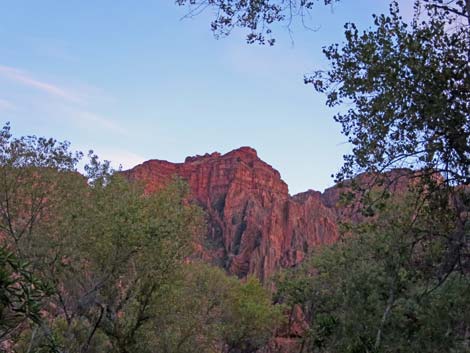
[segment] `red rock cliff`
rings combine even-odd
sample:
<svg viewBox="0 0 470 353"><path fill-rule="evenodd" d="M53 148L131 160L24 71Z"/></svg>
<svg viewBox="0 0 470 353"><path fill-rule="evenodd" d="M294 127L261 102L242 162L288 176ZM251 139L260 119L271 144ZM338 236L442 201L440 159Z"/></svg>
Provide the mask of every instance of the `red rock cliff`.
<svg viewBox="0 0 470 353"><path fill-rule="evenodd" d="M320 192L310 191L290 197L286 183L281 179L279 172L258 158L256 150L248 147L243 147L223 155L216 153L186 158L185 163L174 163L158 160L150 160L124 173L131 179L145 182L147 192L152 192L163 186L175 175L185 179L189 183L193 199L204 208L208 216L208 229L205 247L212 260L238 276L243 277L252 274L264 279L280 266L284 267L293 266L302 260L307 252L317 245L336 241L338 234L336 223L337 215L330 197L327 204Z"/></svg>

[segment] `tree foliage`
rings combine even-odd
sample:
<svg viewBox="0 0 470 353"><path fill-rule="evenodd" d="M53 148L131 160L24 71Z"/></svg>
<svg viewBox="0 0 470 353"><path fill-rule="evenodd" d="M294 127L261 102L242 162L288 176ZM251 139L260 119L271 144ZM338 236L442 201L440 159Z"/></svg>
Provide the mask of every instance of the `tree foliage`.
<svg viewBox="0 0 470 353"><path fill-rule="evenodd" d="M76 171L77 164L83 154L69 152L69 144L33 136L14 138L7 124L1 132L0 202L0 348L15 352L114 353L163 351L176 353L193 352L253 352L267 344L281 319L280 306L272 306L270 293L254 278L244 283L226 275L223 271L200 264L188 264L193 247L204 230L202 211L188 200L188 185L177 178L156 193L147 194L138 182L129 182L122 173L111 171L108 162L102 162L92 152L83 176Z"/></svg>
<svg viewBox="0 0 470 353"><path fill-rule="evenodd" d="M42 321L40 310L44 299L51 295L51 288L34 276L29 269L27 264L17 259L15 255L3 247L0 250L0 350L2 347L2 342L5 342L8 338L16 336L20 334L22 325L27 324L41 325Z"/></svg>
<svg viewBox="0 0 470 353"><path fill-rule="evenodd" d="M427 231L431 222L436 231L447 232L453 225L433 219L433 212L424 211L418 220L415 216L414 197L405 198L401 195L400 200L394 199L375 219L356 225L348 225L349 235L340 242L317 251L300 268L283 274L278 284L280 299L292 305L301 305L311 328L304 338L304 347L310 352L434 352L442 351L467 352L470 342L468 332L470 325L470 303L468 293L470 281L467 275L453 272L442 284L436 280L435 264L446 252L445 240L440 242Z"/></svg>
<svg viewBox="0 0 470 353"><path fill-rule="evenodd" d="M271 302L271 294L254 278L248 279L246 283L242 283L239 279L227 276L221 269L198 263L194 263L186 265L184 270L169 289L169 294L161 297L162 304L155 307L157 319L153 321L144 333L148 337L140 342L151 342L144 348L143 344L137 349L141 352L150 352L157 351L178 353L195 352L207 353L212 352L234 353L239 352L253 352L263 347L267 344L282 321L281 306L273 306Z"/></svg>
<svg viewBox="0 0 470 353"><path fill-rule="evenodd" d="M155 318L151 310L156 299L172 281L179 268L192 249L192 243L199 229L199 210L184 203L187 187L178 181L159 193L143 196L143 190L137 185L130 184L119 175L114 175L106 179L106 185L96 181L93 187L85 190L81 200L66 211L70 232L63 234L67 246L60 249L60 260L51 265L45 276L54 280L57 285L57 304L63 313L54 320L62 328L61 343L72 351L88 351L96 344L95 339L104 341L111 345L113 352L132 352L137 343L137 338L146 323Z"/></svg>
<svg viewBox="0 0 470 353"><path fill-rule="evenodd" d="M347 105L348 109L335 115L335 120L340 123L353 148L351 154L345 156L345 164L336 177L340 181L350 178L362 172L380 174L392 169L404 167L414 169L421 185L420 194L426 196L435 218L455 224L449 232L436 235L436 241L447 238L447 254L440 259L440 271L437 278L445 278L455 271L468 274L470 266L468 226L470 163L470 1L415 1L415 15L412 23L406 23L400 15L397 2L391 2L389 15L375 16L375 23L373 28L360 32L354 24L345 24L345 41L342 45L335 44L323 49L332 66L326 72L318 71L312 76L306 78L306 83L312 83L316 90L327 95L327 103L331 108ZM427 234L435 234L430 226Z"/></svg>
<svg viewBox="0 0 470 353"><path fill-rule="evenodd" d="M40 330L44 339L40 347L44 351L55 350L53 334L46 326L41 313L54 291L54 287L48 278L40 275L39 267L44 263L40 258L39 249L44 247L44 240L37 242L38 238L34 234L47 232L56 221L52 216L63 204L58 200L65 200L64 180L70 176L75 181L75 166L82 154L69 152L69 143L32 136L16 138L11 135L9 123L0 130L0 229L1 263L2 331L0 339L1 344L8 347L25 328L33 326Z"/></svg>
<svg viewBox="0 0 470 353"><path fill-rule="evenodd" d="M346 25L345 37L347 41L341 45L335 44L323 49L332 67L326 72L318 71L315 75L306 78L306 83L313 83L317 91L326 93L328 106L333 107L348 104L346 112L337 114L334 119L342 125L344 134L353 146L353 153L345 157L346 162L337 179L344 179L363 171L382 172L394 167L420 168L443 175L446 182L453 184L468 183L470 175L470 24L469 1L457 1L453 6L442 1L430 1L423 7L418 1L415 6L415 18L411 24L406 23L400 16L397 3L393 2L390 7L390 15L375 16L375 27L362 32L352 23Z"/></svg>
<svg viewBox="0 0 470 353"><path fill-rule="evenodd" d="M105 343L118 353L132 350L136 335L144 322L152 319L147 310L151 305L157 292L171 281L172 277L189 254L196 236L200 231L201 211L186 202L187 185L177 180L159 193L145 196L142 186L127 181L120 174L109 171L109 163L101 163L93 154L86 169L88 178L78 174L76 167L82 154L69 152L69 144L34 136L15 138L10 134L10 128L6 124L1 133L0 223L4 273L2 285L2 294L5 306L30 320L34 325L24 325L17 330L23 334L16 349L28 351L41 347L54 335L57 348L65 352L87 352L100 351ZM37 281L42 281L53 289L41 302L33 289L41 290ZM16 338L6 332L1 339L10 342ZM17 326L15 319L10 323L5 321L5 326ZM29 304L30 297L35 300Z"/></svg>
<svg viewBox="0 0 470 353"><path fill-rule="evenodd" d="M231 0L175 0L176 4L180 6L186 6L189 8L188 17L196 16L207 9L213 9L215 17L211 24L211 29L217 38L228 35L237 27L245 28L249 32L246 37L247 43L252 44L254 43L274 45L275 41L273 34L273 26L277 23L284 23L289 27L295 18L300 18L301 22L305 25L316 2L322 2L326 5L334 3L339 0Z"/></svg>

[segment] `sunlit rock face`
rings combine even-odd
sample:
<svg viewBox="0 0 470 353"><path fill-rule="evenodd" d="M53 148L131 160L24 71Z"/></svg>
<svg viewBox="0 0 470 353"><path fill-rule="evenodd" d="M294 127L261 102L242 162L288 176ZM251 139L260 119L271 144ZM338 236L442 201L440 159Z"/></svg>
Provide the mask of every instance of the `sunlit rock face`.
<svg viewBox="0 0 470 353"><path fill-rule="evenodd" d="M277 268L295 266L317 245L335 242L338 238L337 219L334 196L330 197L327 205L322 194L315 191L309 191L293 196L289 196L287 184L281 179L279 172L259 158L256 151L249 147L242 147L225 154L215 153L185 158L185 163L174 163L158 160L150 160L124 173L131 180L143 181L147 192L154 192L170 181L176 175L189 182L192 197L207 213L208 230L204 245L200 248L201 256L227 269L227 271L240 277L255 275L262 279L269 277Z"/></svg>

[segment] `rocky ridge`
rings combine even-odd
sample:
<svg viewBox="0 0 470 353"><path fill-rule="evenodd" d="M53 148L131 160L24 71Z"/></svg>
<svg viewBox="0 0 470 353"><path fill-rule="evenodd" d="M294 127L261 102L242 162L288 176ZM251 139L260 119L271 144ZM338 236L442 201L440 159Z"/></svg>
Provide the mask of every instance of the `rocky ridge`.
<svg viewBox="0 0 470 353"><path fill-rule="evenodd" d="M218 152L186 158L183 163L173 163L161 160L149 160L123 173L131 180L138 180L144 183L146 192L154 192L172 180L174 176L180 177L188 182L192 199L206 211L208 228L205 239L198 252L200 256L224 268L230 273L242 277L254 275L263 280L267 278L278 268L294 266L302 261L306 255L319 245L334 243L339 238L338 221L347 219L359 221L361 216L353 204L346 207L340 205L340 194L346 190L336 185L322 192L311 190L293 196L289 195L287 184L282 180L279 172L258 157L256 150L249 147L242 147L222 155ZM377 177L382 178L381 182L389 183L388 189L395 192L405 189L413 173L406 169L397 169L385 174L372 175L362 174L355 179L362 185L377 184Z"/></svg>
<svg viewBox="0 0 470 353"><path fill-rule="evenodd" d="M203 251L203 256L226 269L230 273L242 277L254 275L262 279L269 277L278 267L290 267L297 264L316 246L335 242L338 237L336 204L337 193L327 193L332 195L325 199L325 195L312 190L293 196L289 196L287 184L281 179L279 172L259 158L256 151L249 147L242 147L222 155L217 152L200 156L187 157L184 163L175 163L159 160L150 160L124 172L129 179L143 181L147 192L154 192L177 176L187 181L190 187L192 199L206 211L208 228Z"/></svg>

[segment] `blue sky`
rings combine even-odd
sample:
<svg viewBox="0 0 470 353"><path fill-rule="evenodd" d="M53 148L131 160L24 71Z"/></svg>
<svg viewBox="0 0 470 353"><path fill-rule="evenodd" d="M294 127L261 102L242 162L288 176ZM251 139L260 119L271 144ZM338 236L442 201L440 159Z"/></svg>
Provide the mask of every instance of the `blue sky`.
<svg viewBox="0 0 470 353"><path fill-rule="evenodd" d="M343 24L351 20L363 28L371 25L371 13L387 11L387 0L344 0L333 7L317 6L311 20L317 31L310 31L300 26L294 27L293 39L282 26L276 27L277 44L273 47L245 45L243 31L237 31L227 38L215 40L209 28L211 13L207 12L196 18L181 20L187 11L173 4L173 0L97 0L4 0L0 17L0 121L10 121L15 135L33 134L71 141L74 148L82 150L94 149L99 155L127 168L152 158L181 162L186 156L216 151L224 153L241 146L251 146L257 149L259 156L280 171L292 194L310 189L321 190L333 184L330 175L338 170L349 147L332 117L336 111L325 108L324 97L303 84L303 75L319 68L327 68L327 63L321 53L322 46L342 41ZM405 12L410 13L411 0L402 0Z"/></svg>

